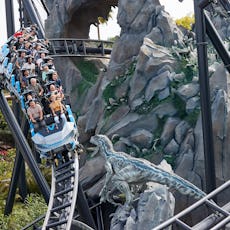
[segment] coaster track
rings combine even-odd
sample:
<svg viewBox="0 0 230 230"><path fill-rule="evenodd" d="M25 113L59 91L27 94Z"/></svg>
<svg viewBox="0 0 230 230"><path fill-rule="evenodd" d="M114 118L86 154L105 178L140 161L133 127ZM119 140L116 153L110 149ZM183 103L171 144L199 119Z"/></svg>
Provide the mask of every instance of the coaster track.
<svg viewBox="0 0 230 230"><path fill-rule="evenodd" d="M60 161L53 164L52 169L52 182L51 195L48 209L42 229L70 229L70 220L74 209L72 205L76 199L75 196L77 196L78 161L76 151L68 152L68 159L64 159L62 163L59 159L52 159L55 161ZM186 229L211 229L219 229L226 225L230 220L229 209L229 203L224 206L217 205L215 206L209 203L208 199L217 194L225 188L230 186L228 182L202 200L196 203L184 211L156 228L157 229L163 229L167 226L171 226L175 224L181 228ZM95 41L80 39L50 39L50 54L54 57L69 57L73 56L80 57L93 57L108 58L108 56L111 52L109 45L104 46L104 42L100 44ZM0 108L8 112L5 116L11 115L4 100L2 90L7 89L16 100L21 102L22 98L20 90L20 83L16 79L13 73L13 65L9 60L9 48L6 43L1 49L0 62L0 89L1 93L0 98ZM192 228L179 219L202 204L206 204L213 207L211 208L216 212ZM223 44L219 40L206 15L205 16L207 27L207 32L215 47L223 61L227 69L230 71L229 62L229 52L225 51ZM27 12L35 14L29 15L31 21L39 25L39 21L37 18L30 1L23 0L24 8ZM229 14L230 7L229 0L220 0L220 2ZM16 124L8 124L13 127L13 133L16 130L15 140L19 135ZM204 0L198 3L208 5L212 1ZM28 151L27 148L28 143L24 142L19 146L26 147L25 152ZM22 110L25 116L27 116L24 106L22 106ZM29 162L32 167L34 162ZM199 44L205 44L205 42L200 42ZM86 45L94 43L92 46ZM32 169L36 169L35 165ZM43 190L46 190L45 185Z"/></svg>
<svg viewBox="0 0 230 230"><path fill-rule="evenodd" d="M21 74L21 70L17 71L15 63L13 60L18 57L18 52L12 53L15 38L11 37L2 47L0 51L0 89L3 100L0 100L0 108L7 119L12 114L7 103L4 99L3 90L7 90L16 101L20 102L21 111L28 121L30 125L30 130L32 138L36 151L43 156L45 155L52 165L52 182L51 191L48 208L42 228L43 230L48 229L63 229L67 230L71 228L72 221L74 213L77 196L78 186L78 172L79 168L78 157L78 134L77 129L73 115L69 105L65 104L67 121L61 120L56 126L54 120L50 124L46 124L46 129L42 128L35 130L34 125L27 114L28 105L26 105L26 99L24 93L27 89L23 89L19 74ZM12 132L14 133L17 142L21 142L20 130L16 124L16 119L8 122ZM27 149L22 151L29 155L31 151L27 143L25 138L21 138L25 141L20 146L28 146ZM39 170L37 166L34 166L36 172L36 174ZM38 135L41 140L40 142L36 139Z"/></svg>
<svg viewBox="0 0 230 230"><path fill-rule="evenodd" d="M79 167L78 162L78 154L73 154L67 162L57 166L52 166L52 179L51 194L47 212L43 225L42 230L51 229L70 229L73 217L76 202L78 187L78 171Z"/></svg>

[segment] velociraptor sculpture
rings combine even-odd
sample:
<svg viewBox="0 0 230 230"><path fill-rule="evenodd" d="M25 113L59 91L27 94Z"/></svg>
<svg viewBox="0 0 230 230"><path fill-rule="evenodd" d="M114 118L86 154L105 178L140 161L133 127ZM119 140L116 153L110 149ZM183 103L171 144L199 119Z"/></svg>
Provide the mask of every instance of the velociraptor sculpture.
<svg viewBox="0 0 230 230"><path fill-rule="evenodd" d="M107 172L106 175L105 183L100 193L101 201L106 200L114 204L117 204L110 198L110 194L117 189L122 193L126 194L126 204L129 205L133 202L133 195L131 192L129 185L134 184L142 184L150 181L159 183L165 185L178 191L183 194L192 196L197 199L203 198L206 194L201 190L197 187L191 183L177 175L166 171L153 164L146 160L132 157L124 152L117 152L113 149L113 145L108 137L104 135L96 135L91 138L90 142L98 147L99 147L100 153L104 156L106 160L105 167Z"/></svg>

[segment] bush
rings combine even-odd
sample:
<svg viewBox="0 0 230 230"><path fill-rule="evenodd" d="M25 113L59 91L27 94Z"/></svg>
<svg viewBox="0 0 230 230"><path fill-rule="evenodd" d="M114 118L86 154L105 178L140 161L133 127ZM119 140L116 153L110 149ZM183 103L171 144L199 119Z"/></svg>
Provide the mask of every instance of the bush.
<svg viewBox="0 0 230 230"><path fill-rule="evenodd" d="M46 213L47 207L47 206L44 200L40 195L36 194L30 194L26 199L23 205L22 203L21 203L14 206L14 210L13 210L12 214L7 217L6 217L1 214L0 227L1 230L17 230L21 229L25 226L33 221L45 213ZM42 224L42 223L43 222L39 223Z"/></svg>
<svg viewBox="0 0 230 230"><path fill-rule="evenodd" d="M20 201L15 200L12 214L8 216L4 216L4 212L5 204L11 178L11 175L15 158L15 149L9 149L6 154L0 156L0 213L0 230L15 230L20 229L40 216L46 212L47 206L42 196L35 194L30 194L26 199L24 203L18 202Z"/></svg>
<svg viewBox="0 0 230 230"><path fill-rule="evenodd" d="M2 113L0 111L0 129L2 129L3 130L7 128L7 124Z"/></svg>
<svg viewBox="0 0 230 230"><path fill-rule="evenodd" d="M186 16L176 20L177 21L175 21L178 26L181 26L188 30L191 30L192 29L192 25L196 22L195 21L194 15L192 16Z"/></svg>

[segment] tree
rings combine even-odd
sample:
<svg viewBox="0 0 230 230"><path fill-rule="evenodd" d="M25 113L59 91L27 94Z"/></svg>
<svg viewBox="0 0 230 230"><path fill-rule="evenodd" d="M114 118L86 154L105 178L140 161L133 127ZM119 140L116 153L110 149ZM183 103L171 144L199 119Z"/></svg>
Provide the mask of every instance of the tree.
<svg viewBox="0 0 230 230"><path fill-rule="evenodd" d="M110 10L110 12L108 14L107 18L102 17L100 16L98 17L98 21L99 22L95 23L95 25L97 28L98 40L101 40L100 35L100 24L107 24L108 20L111 18L112 20L112 10Z"/></svg>
<svg viewBox="0 0 230 230"><path fill-rule="evenodd" d="M176 20L175 23L176 21L177 26L181 26L188 30L191 30L192 29L192 25L195 23L195 19L194 15L190 16L186 16Z"/></svg>
<svg viewBox="0 0 230 230"><path fill-rule="evenodd" d="M99 16L98 18L98 22L96 24L97 30L98 40L101 40L100 35L100 24L107 24L107 20L104 18Z"/></svg>

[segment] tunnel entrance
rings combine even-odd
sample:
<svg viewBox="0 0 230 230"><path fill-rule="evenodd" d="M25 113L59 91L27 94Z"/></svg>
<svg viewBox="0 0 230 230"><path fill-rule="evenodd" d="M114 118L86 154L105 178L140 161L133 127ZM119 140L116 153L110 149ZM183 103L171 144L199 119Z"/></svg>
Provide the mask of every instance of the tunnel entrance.
<svg viewBox="0 0 230 230"><path fill-rule="evenodd" d="M107 26L106 23L104 25L100 24L99 27L99 31L104 33L100 39L107 39L109 36L105 36L106 32L105 32L109 25L115 26L111 29L117 32L118 35L120 32L118 24L116 23L117 7L117 1L104 1L104 0L99 2L91 1L87 4L83 4L79 7L74 8L69 12L70 17L64 27L64 32L62 36L72 38L82 38L86 39L90 38L94 39L98 39L97 27L94 25L98 25L98 17L101 17L108 21ZM108 18L110 14L113 18Z"/></svg>

